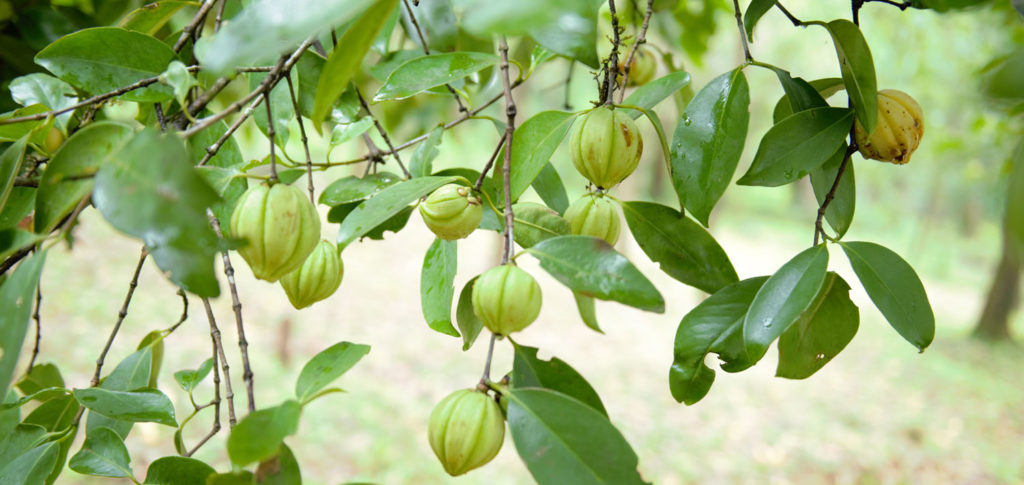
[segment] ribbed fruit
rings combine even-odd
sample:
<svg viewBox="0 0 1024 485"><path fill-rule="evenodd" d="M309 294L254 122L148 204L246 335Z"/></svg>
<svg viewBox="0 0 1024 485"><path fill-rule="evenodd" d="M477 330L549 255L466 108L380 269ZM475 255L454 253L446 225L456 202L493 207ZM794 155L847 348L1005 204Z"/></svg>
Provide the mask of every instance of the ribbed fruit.
<svg viewBox="0 0 1024 485"><path fill-rule="evenodd" d="M638 164L643 150L643 143L637 126L624 110L615 110L609 107L599 107L583 115L576 122L570 140L570 154L575 168L592 183L599 188L608 189L619 183L634 171Z"/></svg>
<svg viewBox="0 0 1024 485"><path fill-rule="evenodd" d="M318 212L303 190L280 182L271 186L266 183L260 183L249 188L238 200L230 221L229 232L232 237L246 240L246 245L238 249L238 253L244 258L257 278L273 282L301 266L320 238L320 221Z"/></svg>
<svg viewBox="0 0 1024 485"><path fill-rule="evenodd" d="M457 476L484 465L493 459L502 447L505 429L503 416L500 408L494 400L486 394L475 390L463 389L448 395L436 405L430 415L428 431L428 438L432 449L448 474Z"/></svg>
<svg viewBox="0 0 1024 485"><path fill-rule="evenodd" d="M637 50L630 65L629 77L627 81L629 86L641 86L653 80L657 72L657 59L653 51L642 44Z"/></svg>
<svg viewBox="0 0 1024 485"><path fill-rule="evenodd" d="M427 227L440 239L453 240L465 238L479 226L483 213L481 204L479 199L473 195L470 187L454 184L448 184L439 188L429 195L424 202L419 205L419 211Z"/></svg>
<svg viewBox="0 0 1024 485"><path fill-rule="evenodd" d="M535 321L539 314L542 302L541 290L535 279L523 270L510 264L493 267L478 277L472 291L472 302L475 314L479 317L486 328L499 335L507 335L525 328Z"/></svg>
<svg viewBox="0 0 1024 485"><path fill-rule="evenodd" d="M620 232L620 221L616 204L607 197L596 194L586 194L569 206L565 213L565 218L569 223L572 234L590 236L600 238L613 245L617 242Z"/></svg>
<svg viewBox="0 0 1024 485"><path fill-rule="evenodd" d="M325 240L321 240L298 269L282 277L280 282L291 304L297 309L305 308L332 295L340 286L343 276L344 269L342 261L335 245Z"/></svg>
<svg viewBox="0 0 1024 485"><path fill-rule="evenodd" d="M878 121L874 132L869 137L859 121L855 123L855 137L860 152L865 158L898 164L907 164L912 154L918 147L923 136L923 112L917 101L902 91L887 89L878 92Z"/></svg>

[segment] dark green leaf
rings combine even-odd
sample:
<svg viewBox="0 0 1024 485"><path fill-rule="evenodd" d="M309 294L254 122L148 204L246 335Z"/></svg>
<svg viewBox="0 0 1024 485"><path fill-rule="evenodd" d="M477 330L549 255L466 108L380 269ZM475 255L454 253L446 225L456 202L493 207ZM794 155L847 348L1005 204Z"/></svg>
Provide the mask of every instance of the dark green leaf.
<svg viewBox="0 0 1024 485"><path fill-rule="evenodd" d="M0 261L20 250L27 248L45 239L46 235L34 233L20 229L0 229Z"/></svg>
<svg viewBox="0 0 1024 485"><path fill-rule="evenodd" d="M174 408L168 397L158 390L146 388L130 391L116 391L99 388L74 389L74 395L81 405L93 411L114 419L136 422L154 422L171 426L177 426L174 415Z"/></svg>
<svg viewBox="0 0 1024 485"><path fill-rule="evenodd" d="M265 460L275 455L284 438L293 434L297 431L299 419L301 412L301 405L293 400L288 400L278 406L258 410L251 413L244 418L232 429L228 439L227 447L229 456L233 464L243 467L251 463Z"/></svg>
<svg viewBox="0 0 1024 485"><path fill-rule="evenodd" d="M575 116L571 113L559 111L544 111L528 119L516 129L512 144L511 161L510 191L512 201L516 201L540 173L562 141L568 131ZM495 170L495 184L501 188L503 179L500 171ZM504 158L504 148L495 163L499 168ZM499 192L499 200L495 203L500 205L503 200L503 192Z"/></svg>
<svg viewBox="0 0 1024 485"><path fill-rule="evenodd" d="M290 122L295 119L295 111L288 88L287 82L283 81L276 84L270 91L269 98L273 118L274 142L279 147L285 147L290 136ZM252 117L261 133L269 138L269 128L266 108L262 105L252 113ZM267 73L252 73L247 75L250 90L255 90L266 79ZM319 123L313 126L318 127Z"/></svg>
<svg viewBox="0 0 1024 485"><path fill-rule="evenodd" d="M147 349L151 350L151 369L147 387L156 388L159 375L162 365L164 353L164 347L163 338L169 333L164 330L153 330L144 337L137 348L137 350L142 350Z"/></svg>
<svg viewBox="0 0 1024 485"><path fill-rule="evenodd" d="M184 370L173 373L176 381L186 392L190 392L195 389L198 384L202 382L212 369L214 364L213 359L209 358L204 361L197 370Z"/></svg>
<svg viewBox="0 0 1024 485"><path fill-rule="evenodd" d="M581 318L586 326L599 333L605 333L601 329L597 320L595 304L594 298L583 295L577 292L573 292L574 299Z"/></svg>
<svg viewBox="0 0 1024 485"><path fill-rule="evenodd" d="M482 323L476 315L472 303L472 289L477 277L474 277L465 285L460 294L456 310L456 316L458 328L462 335L463 341L463 351L467 350L472 346L482 329Z"/></svg>
<svg viewBox="0 0 1024 485"><path fill-rule="evenodd" d="M676 71L640 86L628 96L624 100L623 105L638 106L647 109L652 109L663 100L679 91L690 84L691 78L690 74L684 71ZM635 119L639 118L643 112L636 110L628 110L631 117Z"/></svg>
<svg viewBox="0 0 1024 485"><path fill-rule="evenodd" d="M303 402L307 401L318 392L349 370L362 358L370 352L370 346L348 342L339 342L326 349L315 356L304 366L296 382L295 390L296 398Z"/></svg>
<svg viewBox="0 0 1024 485"><path fill-rule="evenodd" d="M228 125L222 121L212 125L190 137L186 141L190 160L199 161L207 154L206 150L217 142L228 131ZM226 168L236 168L242 166L245 162L234 136L228 138L206 164L208 166Z"/></svg>
<svg viewBox="0 0 1024 485"><path fill-rule="evenodd" d="M774 187L787 184L797 180L823 165L840 147L849 133L853 120L854 113L846 108L823 107L800 111L771 127L762 140L751 166L746 174L736 182L741 185L753 185Z"/></svg>
<svg viewBox="0 0 1024 485"><path fill-rule="evenodd" d="M130 12L120 20L118 21L117 26L130 30L139 32L150 35L154 35L182 8L186 6L194 5L195 2L171 0L162 0L157 2L147 4Z"/></svg>
<svg viewBox="0 0 1024 485"><path fill-rule="evenodd" d="M509 402L507 420L517 451L536 481L543 484L554 483L565 485L604 483L620 485L644 483L637 470L638 458L623 436L599 411L573 398L551 390L534 388L523 388L507 392Z"/></svg>
<svg viewBox="0 0 1024 485"><path fill-rule="evenodd" d="M5 205L0 208L0 229L9 229L16 228L21 221L31 213L35 206L36 188L28 187L14 186L10 192ZM9 246L0 243L0 248L4 248ZM0 254L0 259L4 259L7 257Z"/></svg>
<svg viewBox="0 0 1024 485"><path fill-rule="evenodd" d="M132 476L129 453L121 437L114 431L108 428L101 427L89 431L80 451L71 458L68 465L71 470L86 475L109 477L127 477Z"/></svg>
<svg viewBox="0 0 1024 485"><path fill-rule="evenodd" d="M205 484L207 477L214 474L215 470L204 462L191 458L180 456L166 456L153 461L148 468L144 483L154 485L166 485Z"/></svg>
<svg viewBox="0 0 1024 485"><path fill-rule="evenodd" d="M252 472L245 470L235 472L231 472L220 474L213 474L208 476L205 483L207 485L253 485L255 482L255 478Z"/></svg>
<svg viewBox="0 0 1024 485"><path fill-rule="evenodd" d="M443 125L439 125L430 131L428 137L415 150L409 162L409 170L413 177L420 177L432 175L432 162L437 156L439 152L438 147L441 143L442 137L444 130Z"/></svg>
<svg viewBox="0 0 1024 485"><path fill-rule="evenodd" d="M683 317L677 329L674 347L674 359L669 374L670 390L675 400L691 405L701 400L708 392L715 378L715 371L705 364L707 353L718 353L724 371L735 372L751 367L757 360L748 360L743 344L743 321L753 299L768 277L764 276L744 280L721 289L695 307Z"/></svg>
<svg viewBox="0 0 1024 485"><path fill-rule="evenodd" d="M23 137L8 146L0 154L0 208L4 207L14 185L15 180L20 171L21 166L25 155L27 144L27 140Z"/></svg>
<svg viewBox="0 0 1024 485"><path fill-rule="evenodd" d="M744 146L749 120L749 89L743 72L737 69L721 75L702 88L686 108L673 136L670 158L673 185L682 207L689 211L699 221L707 227L711 211L731 181Z"/></svg>
<svg viewBox="0 0 1024 485"><path fill-rule="evenodd" d="M338 246L342 248L359 238L363 236L383 222L407 208L414 201L426 195L441 186L455 181L456 177L431 176L407 180L382 190L378 194L362 203L349 214L341 224L337 238Z"/></svg>
<svg viewBox="0 0 1024 485"><path fill-rule="evenodd" d="M603 240L593 237L568 235L549 238L524 251L538 258L542 268L571 289L584 295L604 300L612 300L644 310L659 313L664 312L664 299L650 281L623 256L617 252Z"/></svg>
<svg viewBox="0 0 1024 485"><path fill-rule="evenodd" d="M826 78L813 80L809 82L805 81L801 78L791 78L792 84L783 82L784 89L798 92L799 100L791 102L788 94L781 97L773 110L773 123L778 123L796 111L819 107L813 97L806 93L806 85L811 86L822 100L826 99L845 88L842 78ZM789 77L788 72L780 69L775 69L777 75L781 72L786 74L785 77ZM794 110L794 103L802 108ZM784 78L780 73L779 77L781 82ZM806 105L808 101L814 105L810 106Z"/></svg>
<svg viewBox="0 0 1024 485"><path fill-rule="evenodd" d="M8 411L14 418L11 426L0 429L3 433L4 438L0 443L0 470L3 470L10 462L28 452L38 443L42 441L47 430L39 426L20 424L17 421L18 409L12 409Z"/></svg>
<svg viewBox="0 0 1024 485"><path fill-rule="evenodd" d="M825 217L830 226L837 232L837 238L841 238L850 227L854 215L856 200L856 191L853 161L848 161L833 198L826 210ZM809 178L817 201L819 206L823 203L837 176L839 167L845 156L848 147L844 142L837 151L819 168L811 172Z"/></svg>
<svg viewBox="0 0 1024 485"><path fill-rule="evenodd" d="M4 125L0 125L0 141L15 141L35 131L35 137L45 133L39 126L44 124L44 120L38 120L34 121L26 121ZM19 109L1 116L0 119L5 119L38 114L46 112L50 110L44 105L40 104L34 104L27 107Z"/></svg>
<svg viewBox="0 0 1024 485"><path fill-rule="evenodd" d="M870 49L859 28L856 24L844 19L838 19L827 23L826 27L833 39L840 65L843 80L857 117L867 133L873 133L877 122L877 89L875 68Z"/></svg>
<svg viewBox="0 0 1024 485"><path fill-rule="evenodd" d="M429 1L422 1L412 4L416 7L412 10L426 40L426 46L433 51L449 51L455 48L458 37L458 27L455 12L451 0L433 0ZM413 32L415 28L408 19L408 10L400 9L407 31ZM413 34L413 40L417 45L421 45L419 37Z"/></svg>
<svg viewBox="0 0 1024 485"><path fill-rule="evenodd" d="M78 89L93 95L109 92L147 78L159 76L177 56L170 47L151 36L115 27L96 27L78 31L60 38L38 53L35 58L37 63ZM158 102L173 99L171 87L158 83L126 93L120 97L128 101L147 102Z"/></svg>
<svg viewBox="0 0 1024 485"><path fill-rule="evenodd" d="M597 68L600 64L595 46L598 39L597 34L597 11L592 0L564 0L556 3L548 3L548 9L559 9L557 15L551 22L535 24L537 28L530 28L529 34L541 45L555 53L580 62L593 68ZM493 8L493 2L487 8Z"/></svg>
<svg viewBox="0 0 1024 485"><path fill-rule="evenodd" d="M9 463L0 472L0 483L24 485L43 485L57 461L59 447L56 441L42 444L23 454Z"/></svg>
<svg viewBox="0 0 1024 485"><path fill-rule="evenodd" d="M436 238L425 254L421 271L420 288L420 296L422 313L428 325L431 329L440 333L456 337L461 336L452 324L452 304L454 297L454 280L457 270L457 242Z"/></svg>
<svg viewBox="0 0 1024 485"><path fill-rule="evenodd" d="M859 310L849 298L850 286L834 272L829 272L817 297L796 323L780 337L778 346L779 352L779 361L775 376L793 379L804 379L814 374L846 347L856 334L859 323Z"/></svg>
<svg viewBox="0 0 1024 485"><path fill-rule="evenodd" d="M524 388L535 387L546 388L576 399L607 417L607 413L597 393L583 377L567 363L555 357L548 361L542 360L538 357L538 349L514 344L515 352L510 385L514 388Z"/></svg>
<svg viewBox="0 0 1024 485"><path fill-rule="evenodd" d="M477 52L455 52L435 54L415 58L404 63L394 70L378 90L373 99L375 101L402 99L412 96L426 90L463 78L480 70L497 64L500 60L496 55Z"/></svg>
<svg viewBox="0 0 1024 485"><path fill-rule="evenodd" d="M777 0L752 0L743 16L743 23L747 36L752 43L753 41L753 31L755 26L763 15L777 4Z"/></svg>
<svg viewBox="0 0 1024 485"><path fill-rule="evenodd" d="M15 371L35 300L35 293L46 256L46 251L42 251L22 262L0 285L0 306L3 310L0 314L0 395L6 396Z"/></svg>
<svg viewBox="0 0 1024 485"><path fill-rule="evenodd" d="M29 395L48 388L60 388L64 386L64 381L56 365L49 363L44 364L37 364L32 367L30 371L17 382L18 389L25 395Z"/></svg>
<svg viewBox="0 0 1024 485"><path fill-rule="evenodd" d="M401 180L400 176L387 172L381 172L374 174L370 174L362 178L351 176L338 179L323 189L318 203L330 206L336 206L347 203L363 201L385 188L395 184Z"/></svg>
<svg viewBox="0 0 1024 485"><path fill-rule="evenodd" d="M803 251L786 263L764 283L757 293L746 315L743 325L743 337L747 358L754 363L763 356L770 344L796 322L813 301L822 285L825 278L829 255L824 243Z"/></svg>
<svg viewBox="0 0 1024 485"><path fill-rule="evenodd" d="M933 341L935 330L935 318L924 287L914 269L896 253L880 245L869 242L848 242L840 243L861 283L873 302L894 329L909 342L922 351Z"/></svg>
<svg viewBox="0 0 1024 485"><path fill-rule="evenodd" d="M172 135L162 135L154 129L147 129L135 135L97 175L93 196L94 205L114 227L132 236L142 239L157 265L168 275L171 281L189 291L201 296L214 297L220 293L214 267L214 256L218 249L217 238L209 224L205 210L220 198L191 165L181 139Z"/></svg>
<svg viewBox="0 0 1024 485"><path fill-rule="evenodd" d="M559 214L563 214L569 205L568 197L563 183L557 171L549 161L543 167L531 184L533 188L547 206L554 210Z"/></svg>
<svg viewBox="0 0 1024 485"><path fill-rule="evenodd" d="M515 225L513 235L516 243L525 249L531 247L539 242L552 237L567 235L571 233L569 223L556 212L544 205L531 202L521 202L513 205L514 221Z"/></svg>
<svg viewBox="0 0 1024 485"><path fill-rule="evenodd" d="M40 426L51 432L63 430L69 427L79 409L78 401L71 395L67 396L48 400L32 411L23 421L24 424L32 424Z"/></svg>
<svg viewBox="0 0 1024 485"><path fill-rule="evenodd" d="M302 483L300 469L298 464L294 455L288 446L282 443L280 447L280 452L275 456L260 463L256 472L255 479L255 483L263 485L297 485Z"/></svg>
<svg viewBox="0 0 1024 485"><path fill-rule="evenodd" d="M100 388L118 391L128 391L149 386L153 376L153 350L147 347L137 351L127 357L107 376L101 380ZM114 419L98 413L89 412L86 429L87 433L91 432L94 428L106 427L118 433L123 439L127 437L133 425L132 421Z"/></svg>

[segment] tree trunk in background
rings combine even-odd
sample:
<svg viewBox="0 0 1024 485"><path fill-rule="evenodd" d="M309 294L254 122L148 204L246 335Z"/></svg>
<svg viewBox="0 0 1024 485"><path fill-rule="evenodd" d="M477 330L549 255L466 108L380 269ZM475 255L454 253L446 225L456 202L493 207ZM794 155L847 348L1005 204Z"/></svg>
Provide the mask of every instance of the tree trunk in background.
<svg viewBox="0 0 1024 485"><path fill-rule="evenodd" d="M1022 256L1019 244L1014 241L1004 226L1002 233L1002 253L994 274L992 283L988 293L982 314L973 332L976 337L991 340L1005 340L1010 338L1009 325L1010 314L1018 302L1019 296L1022 265Z"/></svg>

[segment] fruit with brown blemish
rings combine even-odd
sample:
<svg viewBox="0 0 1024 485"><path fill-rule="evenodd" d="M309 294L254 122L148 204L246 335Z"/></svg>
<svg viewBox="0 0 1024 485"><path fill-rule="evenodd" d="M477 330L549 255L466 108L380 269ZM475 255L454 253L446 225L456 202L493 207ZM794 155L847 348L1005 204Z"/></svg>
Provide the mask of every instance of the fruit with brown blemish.
<svg viewBox="0 0 1024 485"><path fill-rule="evenodd" d="M575 168L592 183L599 188L608 189L619 183L633 172L639 163L643 148L643 144L637 125L625 110L602 106L584 114L576 121L570 140L570 154Z"/></svg>
<svg viewBox="0 0 1024 485"><path fill-rule="evenodd" d="M865 158L898 164L908 164L911 155L918 147L923 136L923 112L916 100L902 91L887 89L878 92L878 120L874 132L869 135L858 120L855 124L855 138L860 152Z"/></svg>

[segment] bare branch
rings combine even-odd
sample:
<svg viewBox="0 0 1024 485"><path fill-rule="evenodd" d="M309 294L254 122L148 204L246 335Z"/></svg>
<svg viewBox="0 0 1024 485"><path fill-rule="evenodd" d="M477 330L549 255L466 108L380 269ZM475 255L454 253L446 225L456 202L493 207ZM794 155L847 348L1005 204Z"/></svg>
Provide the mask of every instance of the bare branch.
<svg viewBox="0 0 1024 485"><path fill-rule="evenodd" d="M653 6L654 0L648 0L645 14L642 25L637 37L628 54L625 62L622 82L623 88L620 92L619 97L619 102L622 103L625 93L625 87L628 83L629 76L633 60L638 49L642 44L646 43L646 33L649 27L649 23L653 12Z"/></svg>
<svg viewBox="0 0 1024 485"><path fill-rule="evenodd" d="M385 130L379 121L370 110L369 107L358 88L356 88L356 93L362 107L373 121L378 132L385 142L389 149L389 153L393 156L407 179L412 177L410 173L405 166L397 153L398 150L393 146Z"/></svg>
<svg viewBox="0 0 1024 485"><path fill-rule="evenodd" d="M221 333L218 327L209 302L209 299L204 297L202 300L209 323L211 336L216 353L219 357L224 378L225 388L225 398L228 404L229 427L234 427L237 421L235 414L233 398L234 397L230 377L230 367L227 361L222 342ZM218 420L214 427L219 429L219 404L217 410ZM216 381L217 374L215 372L214 376Z"/></svg>
<svg viewBox="0 0 1024 485"><path fill-rule="evenodd" d="M308 184L308 190L311 202L316 203L312 171L312 164L308 142L308 140L304 126L304 122L302 117L289 71L285 76L296 119L300 132L301 140L304 150L307 168Z"/></svg>

